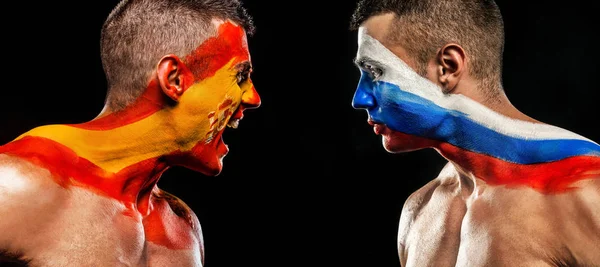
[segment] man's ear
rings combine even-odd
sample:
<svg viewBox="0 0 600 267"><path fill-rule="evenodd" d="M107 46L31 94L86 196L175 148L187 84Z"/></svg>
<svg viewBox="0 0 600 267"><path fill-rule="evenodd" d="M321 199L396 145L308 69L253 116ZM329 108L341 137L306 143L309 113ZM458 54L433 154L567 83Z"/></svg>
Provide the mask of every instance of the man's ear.
<svg viewBox="0 0 600 267"><path fill-rule="evenodd" d="M453 91L458 83L460 79L462 74L465 72L466 58L464 49L458 44L450 43L452 44L446 44L439 52L437 56L437 63L438 61L437 72L438 79L442 86L445 93L449 93Z"/></svg>
<svg viewBox="0 0 600 267"><path fill-rule="evenodd" d="M158 63L157 70L157 74L160 87L163 92L170 98L176 102L178 102L185 89L186 79L188 76L188 71L183 62L175 55L165 55Z"/></svg>

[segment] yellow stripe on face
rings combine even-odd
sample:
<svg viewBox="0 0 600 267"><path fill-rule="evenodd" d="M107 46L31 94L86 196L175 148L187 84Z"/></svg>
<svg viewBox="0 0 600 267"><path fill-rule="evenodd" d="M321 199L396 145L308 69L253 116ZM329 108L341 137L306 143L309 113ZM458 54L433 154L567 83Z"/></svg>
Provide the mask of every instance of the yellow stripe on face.
<svg viewBox="0 0 600 267"><path fill-rule="evenodd" d="M184 152L189 151L200 142L206 143L216 138L218 133L224 128L231 115L240 104L242 92L236 81L236 72L233 67L234 58L212 76L196 83L189 87L182 95L177 105L164 108L144 119L109 130L89 130L63 125L49 125L36 128L22 135L16 139L26 136L36 136L48 138L60 143L70 148L78 155L88 160L107 171L116 173L124 168L145 160L178 151Z"/></svg>

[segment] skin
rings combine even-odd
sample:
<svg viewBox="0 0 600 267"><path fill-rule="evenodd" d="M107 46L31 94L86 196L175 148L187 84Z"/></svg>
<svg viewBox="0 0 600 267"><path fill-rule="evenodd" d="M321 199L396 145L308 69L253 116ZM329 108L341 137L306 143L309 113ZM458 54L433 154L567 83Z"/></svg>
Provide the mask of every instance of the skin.
<svg viewBox="0 0 600 267"><path fill-rule="evenodd" d="M71 125L48 125L33 129L0 148L0 214L3 218L0 222L0 259L11 257L28 261L31 266L202 266L204 262L204 248L201 228L196 215L182 200L156 187L162 173L172 166L183 166L211 176L218 175L222 169L222 161L229 150L221 137L226 126L236 128L246 109L257 108L260 104L260 98L250 79L251 66L245 30L231 21L213 20L217 33L202 43L196 50L182 58L175 55L166 55L158 62L145 91L136 102L117 113L105 108L98 117L86 123Z"/></svg>
<svg viewBox="0 0 600 267"><path fill-rule="evenodd" d="M398 251L402 266L599 266L600 260L600 146L593 141L569 131L537 121L518 111L503 94L496 99L487 99L475 79L469 75L469 56L459 44L449 43L441 47L437 55L431 59L424 77L417 75L414 60L399 44L387 42L394 14L382 14L370 18L359 28L359 46L356 61L362 75L353 100L353 107L367 111L369 123L382 138L383 147L390 153L399 153L432 147L449 161L436 178L410 196L406 201L402 210L398 234Z"/></svg>

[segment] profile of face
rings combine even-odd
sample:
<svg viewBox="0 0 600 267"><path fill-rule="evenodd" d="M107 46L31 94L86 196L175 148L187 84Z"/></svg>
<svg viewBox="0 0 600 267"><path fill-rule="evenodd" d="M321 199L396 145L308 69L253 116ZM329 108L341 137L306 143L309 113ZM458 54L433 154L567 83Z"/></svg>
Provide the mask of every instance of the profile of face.
<svg viewBox="0 0 600 267"><path fill-rule="evenodd" d="M364 109L368 114L368 121L373 127L376 134L381 135L384 148L389 152L396 153L416 150L433 146L430 138L434 133L449 134L450 129L444 129L446 120L453 115L454 111L450 111L440 107L435 102L444 101L445 96L438 85L416 73L407 63L378 40L383 38L379 28L368 23L358 29L358 49L355 62L361 73L361 77L352 101L352 106L356 109Z"/></svg>
<svg viewBox="0 0 600 267"><path fill-rule="evenodd" d="M216 175L221 172L223 165L223 159L228 152L228 148L222 137L225 128L237 128L244 115L245 110L259 107L261 102L260 98L250 78L250 74L252 69L248 47L246 33L242 27L230 21L220 21L214 20L213 23L218 30L216 35L207 39L196 49L185 58L183 67L187 68L190 78L181 80L190 82L182 85L183 91L178 102L170 111L173 117L170 122L175 130L176 141L182 149L173 154L171 159L175 165L180 165L198 171L207 175Z"/></svg>

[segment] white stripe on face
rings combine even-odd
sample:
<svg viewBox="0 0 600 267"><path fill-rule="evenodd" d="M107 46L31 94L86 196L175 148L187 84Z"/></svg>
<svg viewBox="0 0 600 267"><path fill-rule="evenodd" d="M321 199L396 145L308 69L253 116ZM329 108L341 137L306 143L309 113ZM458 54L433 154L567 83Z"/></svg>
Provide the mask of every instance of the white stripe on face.
<svg viewBox="0 0 600 267"><path fill-rule="evenodd" d="M402 90L428 100L445 109L458 111L467 115L472 120L479 124L498 132L509 136L527 139L575 139L592 141L580 135L552 125L528 122L514 119L502 115L463 95L455 94L444 94L438 85L416 73L413 69L377 40L369 35L364 27L360 27L358 33L358 43L357 62L365 61L382 69L382 74L375 82L380 81L396 85Z"/></svg>

